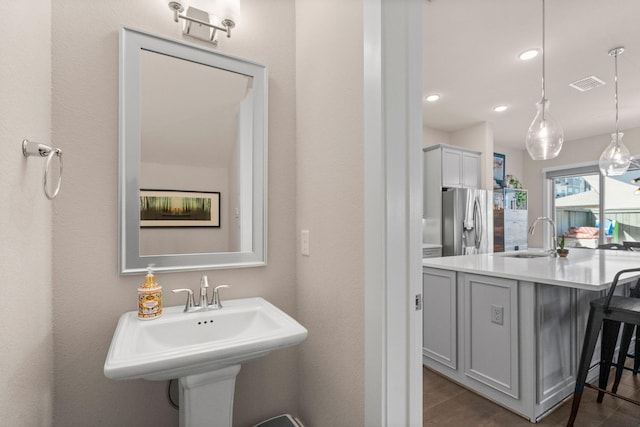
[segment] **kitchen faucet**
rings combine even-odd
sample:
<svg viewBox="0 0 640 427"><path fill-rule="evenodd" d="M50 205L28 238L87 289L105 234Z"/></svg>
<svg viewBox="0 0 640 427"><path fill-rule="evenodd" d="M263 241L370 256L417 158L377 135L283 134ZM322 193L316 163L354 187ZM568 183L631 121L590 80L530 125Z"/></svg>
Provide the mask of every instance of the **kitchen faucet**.
<svg viewBox="0 0 640 427"><path fill-rule="evenodd" d="M551 235L552 247L549 252L549 256L556 257L558 256L556 251L557 247L556 225L553 219L548 217L540 216L534 220L530 226L528 231L530 235L533 235L536 225L538 221L547 221L551 226Z"/></svg>

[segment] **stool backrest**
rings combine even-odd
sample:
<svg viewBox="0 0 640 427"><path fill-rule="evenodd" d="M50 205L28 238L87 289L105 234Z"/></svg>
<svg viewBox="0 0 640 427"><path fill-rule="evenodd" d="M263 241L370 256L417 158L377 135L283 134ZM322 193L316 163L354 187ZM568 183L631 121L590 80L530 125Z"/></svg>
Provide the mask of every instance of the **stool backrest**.
<svg viewBox="0 0 640 427"><path fill-rule="evenodd" d="M602 249L621 250L631 250L624 245L625 244L614 243L610 243L608 244L602 244L598 245L598 249Z"/></svg>
<svg viewBox="0 0 640 427"><path fill-rule="evenodd" d="M636 272L640 272L640 267L634 268L621 270L615 275L609 290L606 301L604 307L604 312L609 312L609 306L619 280L620 276L624 274ZM639 283L635 289L638 289ZM639 281L640 283L640 278Z"/></svg>
<svg viewBox="0 0 640 427"><path fill-rule="evenodd" d="M623 245L627 250L636 251L640 251L640 242L636 241L623 241Z"/></svg>

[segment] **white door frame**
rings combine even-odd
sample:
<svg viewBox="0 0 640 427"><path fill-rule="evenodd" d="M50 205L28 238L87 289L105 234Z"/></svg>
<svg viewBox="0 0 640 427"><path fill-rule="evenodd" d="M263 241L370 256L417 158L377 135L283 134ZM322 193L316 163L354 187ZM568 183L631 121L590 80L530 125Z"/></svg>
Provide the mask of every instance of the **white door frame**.
<svg viewBox="0 0 640 427"><path fill-rule="evenodd" d="M364 57L365 193L365 423L366 427L422 426L422 312L415 309L415 296L421 293L422 195L422 0L364 0Z"/></svg>

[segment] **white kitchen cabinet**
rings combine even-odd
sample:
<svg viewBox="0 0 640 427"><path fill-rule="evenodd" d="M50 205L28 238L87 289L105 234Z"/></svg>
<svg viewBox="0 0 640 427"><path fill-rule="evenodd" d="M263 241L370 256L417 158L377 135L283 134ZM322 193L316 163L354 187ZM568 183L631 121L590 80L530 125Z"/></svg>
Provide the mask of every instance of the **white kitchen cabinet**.
<svg viewBox="0 0 640 427"><path fill-rule="evenodd" d="M572 390L575 385L575 349L576 313L573 307L576 290L569 288L537 284L535 288L536 308L537 354L537 392L536 403L543 406L542 411L549 409L565 398Z"/></svg>
<svg viewBox="0 0 640 427"><path fill-rule="evenodd" d="M519 399L519 365L518 288L517 281L513 280L465 273L461 278L463 289L463 301L464 331L463 335L464 357L464 375L475 380L516 399ZM491 351L487 351L489 342Z"/></svg>
<svg viewBox="0 0 640 427"><path fill-rule="evenodd" d="M462 188L480 188L480 152L468 150L464 148L440 144L432 146L423 149L424 162L423 185L423 217L425 222L424 226L423 243L442 245L442 190L447 187Z"/></svg>
<svg viewBox="0 0 640 427"><path fill-rule="evenodd" d="M447 377L533 421L539 419L571 395L575 385L575 376L589 309L589 301L602 295L606 291L589 291L567 287L424 266L423 271L423 364ZM627 295L629 285L624 283L615 292ZM599 372L595 367L589 374L588 381L594 380ZM599 350L592 360L597 363Z"/></svg>
<svg viewBox="0 0 640 427"><path fill-rule="evenodd" d="M440 172L438 174L439 178L438 187L467 188L480 188L480 152L474 151L459 147L443 145L441 144L425 148L425 166L434 167Z"/></svg>
<svg viewBox="0 0 640 427"><path fill-rule="evenodd" d="M426 365L464 384L474 384L498 395L502 395L511 400L519 398L519 371L520 363L518 347L519 339L518 318L518 281L424 267L423 272L423 359ZM487 343L491 343L491 351L486 351Z"/></svg>

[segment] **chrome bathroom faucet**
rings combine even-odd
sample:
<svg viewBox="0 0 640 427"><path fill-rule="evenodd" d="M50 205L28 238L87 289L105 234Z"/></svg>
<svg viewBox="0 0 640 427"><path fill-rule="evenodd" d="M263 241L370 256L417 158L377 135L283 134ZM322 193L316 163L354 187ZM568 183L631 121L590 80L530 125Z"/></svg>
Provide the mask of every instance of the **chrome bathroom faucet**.
<svg viewBox="0 0 640 427"><path fill-rule="evenodd" d="M551 226L551 235L552 247L549 251L549 256L554 257L558 256L556 251L557 247L556 225L553 219L548 217L540 216L534 220L530 226L528 231L530 235L533 235L536 225L540 221L544 221L548 222Z"/></svg>
<svg viewBox="0 0 640 427"><path fill-rule="evenodd" d="M219 294L219 289L224 288L229 288L229 285L220 285L214 288L212 297L210 303L208 299L208 289L209 287L207 275L201 277L200 288L200 297L199 304L196 305L194 299L194 293L191 289L185 288L171 290L174 293L187 292L187 300L185 304L184 312L194 312L212 310L218 310L222 308L222 306Z"/></svg>

